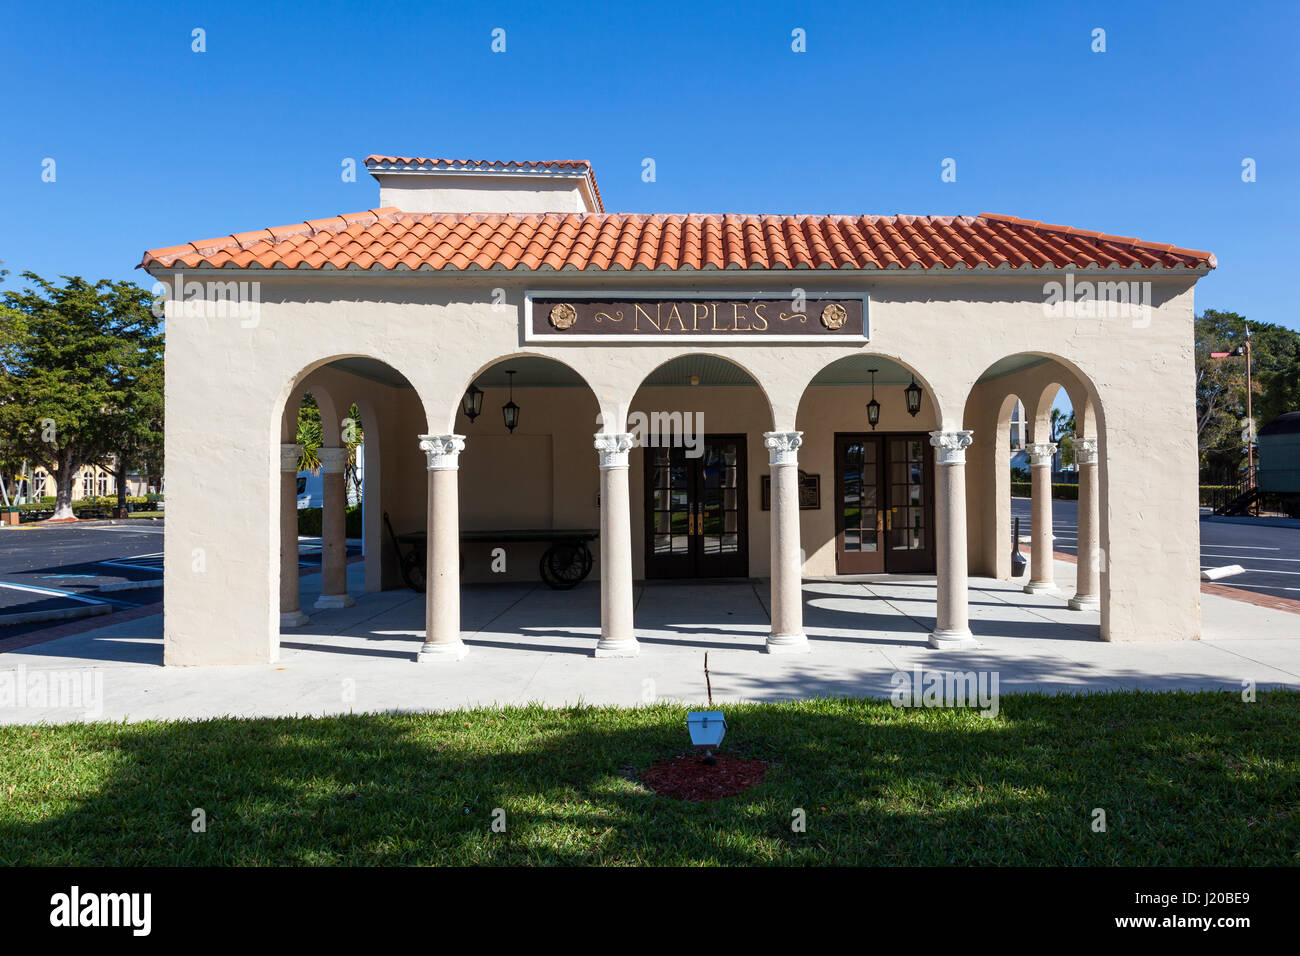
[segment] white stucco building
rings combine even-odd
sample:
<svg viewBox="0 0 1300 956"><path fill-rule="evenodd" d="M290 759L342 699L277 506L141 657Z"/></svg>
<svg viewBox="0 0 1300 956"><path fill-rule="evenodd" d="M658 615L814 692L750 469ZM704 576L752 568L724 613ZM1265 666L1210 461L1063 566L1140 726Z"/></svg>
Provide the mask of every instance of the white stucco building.
<svg viewBox="0 0 1300 956"><path fill-rule="evenodd" d="M1023 401L1030 434L1035 509L1030 590L1052 592L1049 410L1062 387L1076 410L1080 486L1079 587L1058 599L1099 619L1106 641L1174 641L1199 637L1196 425L1193 408L1193 285L1216 264L1209 253L1001 216L860 216L640 215L608 213L586 162L496 163L374 156L365 163L380 187L377 209L151 250L142 265L176 294L167 314L165 662L178 665L275 662L282 629L346 603L340 436L353 401L365 428L364 532L368 591L406 586L383 516L400 532L427 532L427 635L418 660L453 662L463 656L459 606L461 584L533 577L549 544L597 531L589 587L601 588L599 658L637 654L634 579L741 577L770 579L770 652L805 652L800 584L804 577L905 572L935 576L934 647L968 647L967 575L1010 575L1009 465L1011 409ZM325 427L324 595L317 610L299 607L295 500L297 406L307 391L319 402ZM561 548L562 572L581 576L582 550ZM502 405L518 408L517 425L508 429Z"/></svg>

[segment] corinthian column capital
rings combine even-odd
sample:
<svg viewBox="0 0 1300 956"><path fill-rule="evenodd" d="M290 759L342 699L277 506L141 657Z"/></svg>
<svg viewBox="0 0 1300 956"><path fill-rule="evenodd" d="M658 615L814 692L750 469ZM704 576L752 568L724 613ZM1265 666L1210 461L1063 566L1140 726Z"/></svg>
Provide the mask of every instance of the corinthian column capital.
<svg viewBox="0 0 1300 956"><path fill-rule="evenodd" d="M628 455L635 442L635 436L630 433L620 433L600 432L594 434L594 446L599 455L599 467L603 470L628 467Z"/></svg>
<svg viewBox="0 0 1300 956"><path fill-rule="evenodd" d="M1077 465L1098 465L1099 457L1099 439L1095 437L1076 438L1075 445L1075 454Z"/></svg>
<svg viewBox="0 0 1300 956"><path fill-rule="evenodd" d="M798 450L802 444L803 431L787 431L785 432L767 432L763 433L766 446L770 455L770 466L797 465L798 461Z"/></svg>
<svg viewBox="0 0 1300 956"><path fill-rule="evenodd" d="M1050 466L1058 448L1057 444L1052 442L1033 442L1025 446L1030 458L1030 466Z"/></svg>
<svg viewBox="0 0 1300 956"><path fill-rule="evenodd" d="M935 459L937 465L965 464L965 449L973 443L973 430L955 430L953 431L930 431L930 443L935 449Z"/></svg>
<svg viewBox="0 0 1300 956"><path fill-rule="evenodd" d="M465 448L465 435L447 434L445 435L419 435L419 448L426 453L428 470L457 470L459 453Z"/></svg>

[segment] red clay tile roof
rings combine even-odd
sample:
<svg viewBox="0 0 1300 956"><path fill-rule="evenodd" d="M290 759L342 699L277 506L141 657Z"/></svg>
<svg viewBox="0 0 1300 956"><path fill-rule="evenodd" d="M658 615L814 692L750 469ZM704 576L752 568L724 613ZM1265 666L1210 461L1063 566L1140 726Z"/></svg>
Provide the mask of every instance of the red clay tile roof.
<svg viewBox="0 0 1300 956"><path fill-rule="evenodd" d="M976 216L924 216L720 215L409 213L390 207L216 238L146 252L142 268L356 269L381 271L552 270L761 270L766 269L937 270L1049 268L1098 269L1213 268L1218 264L1211 253L987 213Z"/></svg>
<svg viewBox="0 0 1300 956"><path fill-rule="evenodd" d="M585 160L519 161L500 161L371 155L363 161L372 174L392 170L462 170L525 171L538 172L554 170L565 171L581 171L590 180L598 210L604 212L604 207L591 163Z"/></svg>

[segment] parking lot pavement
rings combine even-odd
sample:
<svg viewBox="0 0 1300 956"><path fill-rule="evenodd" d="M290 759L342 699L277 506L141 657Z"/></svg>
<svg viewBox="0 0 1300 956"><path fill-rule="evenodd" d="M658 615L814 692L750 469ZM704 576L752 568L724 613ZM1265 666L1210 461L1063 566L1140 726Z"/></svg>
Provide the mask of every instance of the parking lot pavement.
<svg viewBox="0 0 1300 956"><path fill-rule="evenodd" d="M1261 526L1208 520L1208 509L1202 509L1201 532L1201 569L1235 565L1243 566L1246 572L1218 580L1216 584L1253 593L1294 600L1300 599L1300 528ZM1078 538L1077 523L1077 501L1053 500L1054 551L1077 557ZM1012 517L1021 517L1020 533L1023 539L1031 535L1029 498L1012 497Z"/></svg>
<svg viewBox="0 0 1300 956"><path fill-rule="evenodd" d="M87 521L71 525L34 524L0 528L0 649L17 638L38 636L41 630L65 626L69 620L130 611L161 610L163 569L163 519L132 519L124 521ZM320 539L300 537L300 569L305 573L319 570L321 559ZM360 542L349 542L348 558L360 555ZM110 623L108 618L90 624Z"/></svg>
<svg viewBox="0 0 1300 956"><path fill-rule="evenodd" d="M116 610L158 605L161 601L163 523L161 519L133 519L114 522L86 522L71 526L35 524L4 529L0 536L0 627L0 643L75 618L108 614Z"/></svg>

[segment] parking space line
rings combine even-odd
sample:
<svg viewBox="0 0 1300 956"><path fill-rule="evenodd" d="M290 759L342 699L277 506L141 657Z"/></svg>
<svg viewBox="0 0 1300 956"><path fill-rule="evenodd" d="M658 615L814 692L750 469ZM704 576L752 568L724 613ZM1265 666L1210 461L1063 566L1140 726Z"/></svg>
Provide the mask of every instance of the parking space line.
<svg viewBox="0 0 1300 956"><path fill-rule="evenodd" d="M99 561L94 563L98 565L120 568L151 571L158 573L163 573L163 569L155 566L138 564L131 564L114 561Z"/></svg>
<svg viewBox="0 0 1300 956"><path fill-rule="evenodd" d="M1203 557L1212 557L1216 559L1229 558L1235 557L1242 560L1257 561L1261 560L1283 562L1300 563L1300 558L1284 558L1249 555L1244 555L1222 554L1214 553L1216 554L1203 554Z"/></svg>
<svg viewBox="0 0 1300 956"><path fill-rule="evenodd" d="M1241 550L1265 550L1280 551L1281 547L1240 546L1242 545L1216 544L1202 544L1202 548L1231 548Z"/></svg>
<svg viewBox="0 0 1300 956"><path fill-rule="evenodd" d="M107 600L88 598L75 593L56 589L0 581L0 587L58 597L63 597L71 600L89 604L101 604L114 603Z"/></svg>

